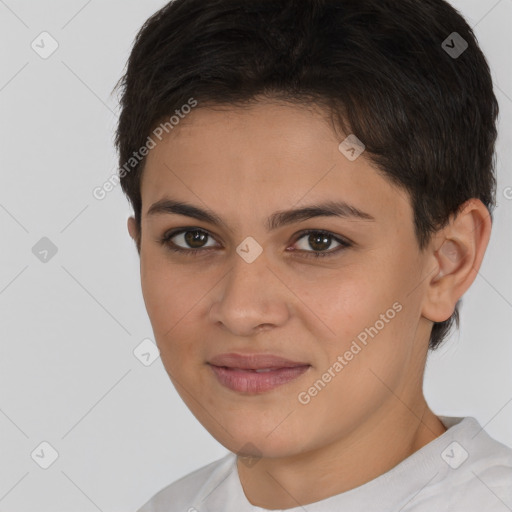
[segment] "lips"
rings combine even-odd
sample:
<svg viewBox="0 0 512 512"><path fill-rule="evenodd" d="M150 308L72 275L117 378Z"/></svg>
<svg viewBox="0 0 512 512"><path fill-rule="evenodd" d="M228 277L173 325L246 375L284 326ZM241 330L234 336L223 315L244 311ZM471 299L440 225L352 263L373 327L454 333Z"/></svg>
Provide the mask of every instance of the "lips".
<svg viewBox="0 0 512 512"><path fill-rule="evenodd" d="M215 366L246 370L273 370L283 368L290 368L302 366L309 366L310 363L294 361L270 354L250 354L246 355L231 353L218 355L212 358L209 363Z"/></svg>
<svg viewBox="0 0 512 512"><path fill-rule="evenodd" d="M240 393L255 394L266 392L296 379L305 373L312 366L308 363L299 362L268 354L252 354L248 355L232 354L224 354L213 357L208 363L220 384L229 389Z"/></svg>

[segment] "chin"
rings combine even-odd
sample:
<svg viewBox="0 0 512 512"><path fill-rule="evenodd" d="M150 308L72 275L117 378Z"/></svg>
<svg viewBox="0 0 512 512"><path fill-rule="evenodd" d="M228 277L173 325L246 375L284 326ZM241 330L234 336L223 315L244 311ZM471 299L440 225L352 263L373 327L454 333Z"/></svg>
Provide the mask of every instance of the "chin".
<svg viewBox="0 0 512 512"><path fill-rule="evenodd" d="M300 439L296 439L288 437L285 430L280 434L277 429L273 431L273 428L262 428L258 430L253 425L252 428L242 429L235 433L227 427L232 436L223 433L222 438L216 438L222 445L232 452L237 454L255 458L276 458L287 457L295 454L300 446L304 446L304 442Z"/></svg>

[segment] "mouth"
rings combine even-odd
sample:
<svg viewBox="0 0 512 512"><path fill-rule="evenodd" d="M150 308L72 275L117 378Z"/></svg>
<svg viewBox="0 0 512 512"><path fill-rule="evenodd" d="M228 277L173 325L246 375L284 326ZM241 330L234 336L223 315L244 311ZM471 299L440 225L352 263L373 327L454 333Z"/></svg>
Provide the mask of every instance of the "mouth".
<svg viewBox="0 0 512 512"><path fill-rule="evenodd" d="M220 384L233 391L241 393L256 394L267 392L296 379L305 373L312 366L308 363L293 361L269 354L252 354L248 355L232 354L225 354L212 358L208 363Z"/></svg>

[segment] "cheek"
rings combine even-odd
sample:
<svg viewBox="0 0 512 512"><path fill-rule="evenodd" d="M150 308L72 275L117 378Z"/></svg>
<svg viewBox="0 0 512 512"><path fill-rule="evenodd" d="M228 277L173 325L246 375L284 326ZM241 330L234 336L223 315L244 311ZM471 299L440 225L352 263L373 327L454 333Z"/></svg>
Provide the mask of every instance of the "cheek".
<svg viewBox="0 0 512 512"><path fill-rule="evenodd" d="M171 324L172 320L178 318L184 314L186 309L190 309L189 302L198 301L203 287L193 275L193 269L171 263L163 248L155 247L145 247L141 255L141 287L148 313L159 326L164 322Z"/></svg>
<svg viewBox="0 0 512 512"><path fill-rule="evenodd" d="M181 323L187 314L200 299L200 290L193 286L193 281L181 269L177 271L176 267L172 267L162 256L154 255L148 250L141 259L141 287L147 312L158 344L162 344L163 340L173 336L179 328Z"/></svg>
<svg viewBox="0 0 512 512"><path fill-rule="evenodd" d="M321 339L326 358L322 363L328 367L336 361L338 356L346 354L352 368L357 368L354 374L347 372L360 383L360 379L364 379L362 372L367 373L369 368L382 369L385 373L404 363L414 336L416 308L406 296L409 290L397 277L392 267L374 265L358 268L343 269L329 279L319 280L316 287L303 289L304 302L314 313L308 315L315 324L308 328Z"/></svg>
<svg viewBox="0 0 512 512"><path fill-rule="evenodd" d="M159 349L163 364L169 372L180 376L184 372L192 372L203 363L202 354L198 353L202 345L198 342L204 334L204 327L197 318L204 318L208 295L207 291L211 289L217 282L213 274L210 278L206 272L200 276L196 275L192 267L179 266L170 264L165 258L158 254L151 258L148 250L145 258L141 260L141 286L146 308L152 327L156 343Z"/></svg>
<svg viewBox="0 0 512 512"><path fill-rule="evenodd" d="M143 265L141 273L141 286L146 308L152 324L156 330L155 334L160 333L165 329L169 329L172 325L175 316L177 316L177 293L178 287L174 279L170 278L170 273L164 271L161 266L151 265Z"/></svg>
<svg viewBox="0 0 512 512"><path fill-rule="evenodd" d="M365 269L351 266L333 271L318 278L312 283L297 280L294 291L304 304L303 310L310 310L310 315L318 325L314 330L318 332L319 326L326 335L324 339L337 343L350 339L367 326L375 321L383 308L390 307L392 303L376 278Z"/></svg>

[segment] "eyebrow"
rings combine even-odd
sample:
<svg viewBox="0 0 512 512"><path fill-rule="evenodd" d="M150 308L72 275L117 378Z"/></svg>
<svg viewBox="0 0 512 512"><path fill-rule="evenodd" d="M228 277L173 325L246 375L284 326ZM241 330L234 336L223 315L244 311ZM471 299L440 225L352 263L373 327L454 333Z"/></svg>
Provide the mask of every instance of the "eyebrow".
<svg viewBox="0 0 512 512"><path fill-rule="evenodd" d="M278 211L274 213L267 219L266 226L267 231L275 230L283 226L299 222L318 217L336 217L368 221L373 221L377 220L371 215L344 201L328 201L320 204L314 204L301 208L288 210ZM223 219L210 210L200 208L188 203L181 201L177 201L169 198L165 198L158 201L151 206L147 212L147 216L161 215L166 214L177 214L190 217L216 225L222 226L232 232Z"/></svg>

